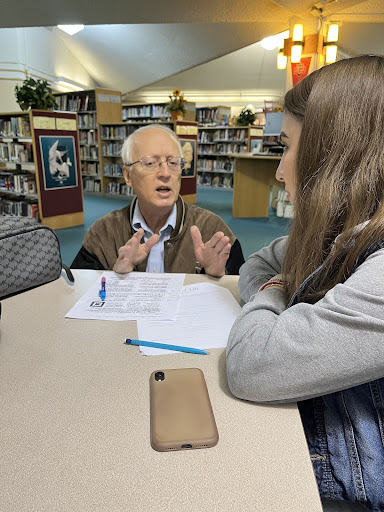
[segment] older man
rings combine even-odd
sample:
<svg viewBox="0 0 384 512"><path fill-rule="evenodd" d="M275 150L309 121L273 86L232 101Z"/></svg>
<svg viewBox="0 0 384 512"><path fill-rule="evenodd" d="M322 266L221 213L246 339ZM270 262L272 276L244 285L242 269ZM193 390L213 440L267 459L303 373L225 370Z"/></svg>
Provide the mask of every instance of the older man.
<svg viewBox="0 0 384 512"><path fill-rule="evenodd" d="M124 180L129 186L133 187L136 197L128 207L111 212L94 223L87 232L80 250L70 268L80 268L113 270L118 273L127 273L133 271L191 273L200 272L219 277L225 274L238 274L240 266L245 262L240 243L220 217L210 211L185 203L179 194L184 160L180 142L173 130L161 125L148 125L137 130L125 140L122 150Z"/></svg>

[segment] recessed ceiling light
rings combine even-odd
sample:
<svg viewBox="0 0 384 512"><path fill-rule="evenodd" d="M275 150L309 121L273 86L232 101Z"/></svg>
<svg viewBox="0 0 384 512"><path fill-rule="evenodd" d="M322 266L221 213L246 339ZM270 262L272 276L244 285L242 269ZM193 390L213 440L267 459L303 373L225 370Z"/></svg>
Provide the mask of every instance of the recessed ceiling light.
<svg viewBox="0 0 384 512"><path fill-rule="evenodd" d="M70 35L73 35L80 31L84 29L84 25L82 24L78 25L57 25L57 27L65 32Z"/></svg>

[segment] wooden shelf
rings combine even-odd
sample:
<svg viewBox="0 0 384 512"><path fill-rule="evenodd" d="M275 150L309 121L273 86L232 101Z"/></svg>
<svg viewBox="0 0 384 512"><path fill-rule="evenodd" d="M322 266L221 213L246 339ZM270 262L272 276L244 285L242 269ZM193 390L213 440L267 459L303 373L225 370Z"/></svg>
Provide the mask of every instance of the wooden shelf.
<svg viewBox="0 0 384 512"><path fill-rule="evenodd" d="M8 113L0 114L0 175L1 213L33 217L42 223L54 229L74 226L83 224L83 207L79 151L79 133L77 127L77 117L75 113L53 111L31 110L27 112ZM51 150L55 151L55 162L51 163Z"/></svg>
<svg viewBox="0 0 384 512"><path fill-rule="evenodd" d="M59 93L55 95L61 109L64 110L68 109L77 113L80 133L80 140L82 151L82 172L83 178L91 175L86 171L87 167L87 163L94 163L96 173L99 177L101 183L94 185L102 189L93 193L103 195L104 185L101 169L101 156L99 151L100 143L100 124L107 123L121 122L122 118L121 93L118 91L96 88L97 89L84 91L67 93ZM90 157L85 155L86 149L83 148L88 148L89 152L97 152L97 157Z"/></svg>

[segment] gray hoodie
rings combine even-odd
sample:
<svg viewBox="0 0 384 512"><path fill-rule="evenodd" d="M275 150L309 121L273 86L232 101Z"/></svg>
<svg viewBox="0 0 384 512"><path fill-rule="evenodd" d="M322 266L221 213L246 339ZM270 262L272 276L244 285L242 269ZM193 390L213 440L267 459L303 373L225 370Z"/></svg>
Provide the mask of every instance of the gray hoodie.
<svg viewBox="0 0 384 512"><path fill-rule="evenodd" d="M279 288L268 288L258 293L260 286L280 272L285 250L286 237L282 237L251 256L241 268L239 284L241 298L246 302L230 333L227 349L227 376L231 392L239 398L259 402L294 402L339 391L384 377L384 288L382 280L384 273L384 249L379 250L367 258L345 282L337 285L315 304L299 303L287 309L286 294Z"/></svg>

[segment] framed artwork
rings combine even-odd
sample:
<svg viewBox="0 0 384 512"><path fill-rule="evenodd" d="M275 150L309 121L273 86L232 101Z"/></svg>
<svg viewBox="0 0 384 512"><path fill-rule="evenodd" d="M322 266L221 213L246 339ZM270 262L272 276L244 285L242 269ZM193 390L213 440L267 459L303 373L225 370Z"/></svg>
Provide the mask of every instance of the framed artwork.
<svg viewBox="0 0 384 512"><path fill-rule="evenodd" d="M196 140L190 139L181 139L182 150L183 152L183 157L185 160L185 168L182 172L182 177L194 177L196 174L196 166L197 164L195 156L196 154Z"/></svg>
<svg viewBox="0 0 384 512"><path fill-rule="evenodd" d="M40 136L39 139L41 155L42 171L44 182L44 190L54 190L68 188L73 188L78 186L77 167L75 149L75 138L72 136Z"/></svg>
<svg viewBox="0 0 384 512"><path fill-rule="evenodd" d="M262 152L262 140L258 139L251 139L251 153L253 154L257 154Z"/></svg>

